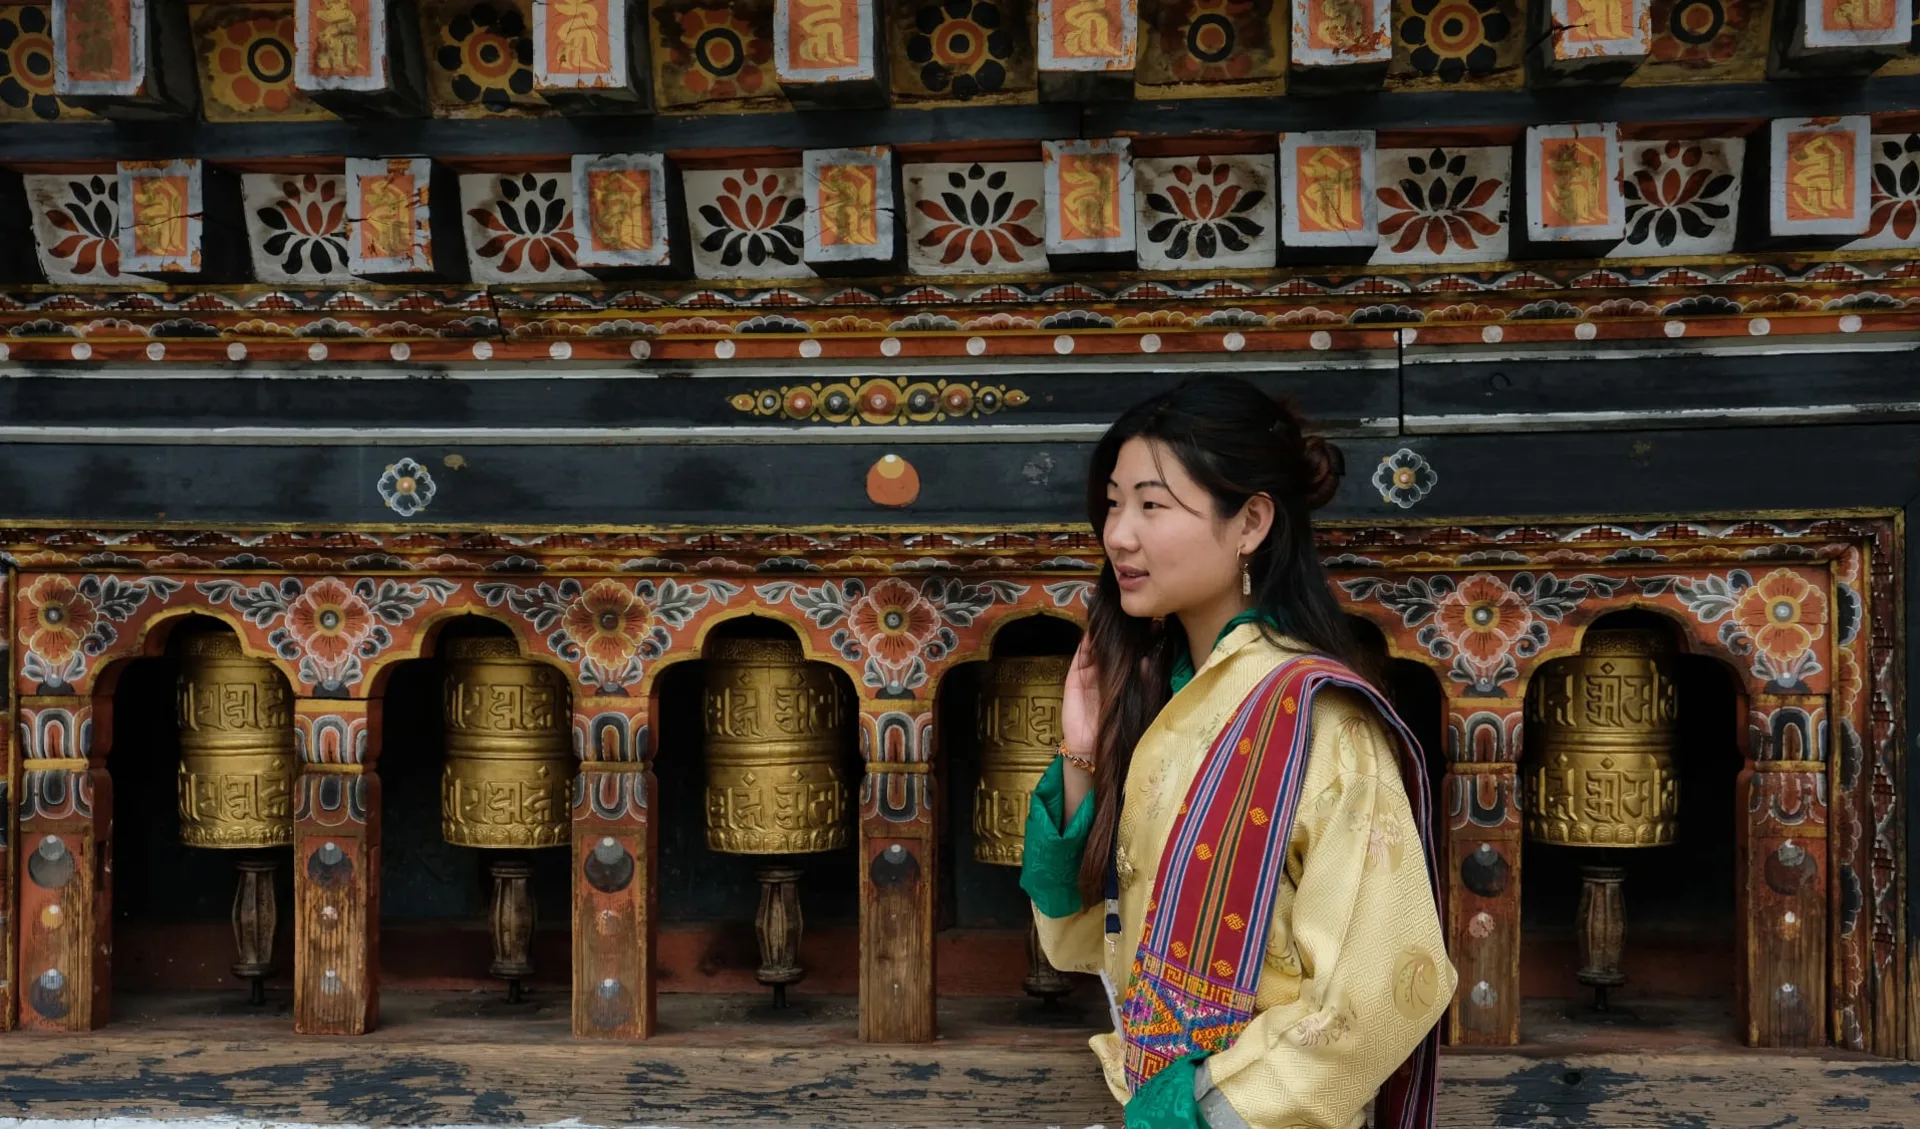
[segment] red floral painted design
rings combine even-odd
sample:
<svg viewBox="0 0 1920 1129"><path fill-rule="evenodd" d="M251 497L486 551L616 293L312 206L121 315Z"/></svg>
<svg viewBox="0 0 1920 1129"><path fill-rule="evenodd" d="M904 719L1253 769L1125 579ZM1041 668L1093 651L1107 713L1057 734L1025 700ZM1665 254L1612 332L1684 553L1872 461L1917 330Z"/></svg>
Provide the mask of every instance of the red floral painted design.
<svg viewBox="0 0 1920 1129"><path fill-rule="evenodd" d="M286 607L286 626L302 649L320 663L332 665L348 658L375 629L374 614L366 602L342 581L331 577L324 577L315 582Z"/></svg>
<svg viewBox="0 0 1920 1129"><path fill-rule="evenodd" d="M68 183L66 200L58 207L46 213L47 223L64 234L46 251L51 257L71 262L74 274L89 275L97 270L110 277L119 277L117 181L96 175Z"/></svg>
<svg viewBox="0 0 1920 1129"><path fill-rule="evenodd" d="M1398 235L1391 248L1395 254L1407 254L1424 244L1430 254L1441 255L1451 246L1461 250L1477 250L1479 237L1497 237L1503 229L1504 216L1490 216L1483 211L1497 196L1503 182L1491 177L1483 178L1466 172L1467 155L1436 149L1426 156L1408 159L1409 176L1375 191L1380 202L1389 211L1379 222L1382 239Z"/></svg>
<svg viewBox="0 0 1920 1129"><path fill-rule="evenodd" d="M1264 41L1264 30L1255 13L1255 5L1246 0L1199 0L1181 14L1187 18L1163 22L1158 32L1161 52L1167 57L1173 77L1182 82L1216 82L1244 79L1252 73L1256 49L1272 47Z"/></svg>
<svg viewBox="0 0 1920 1129"><path fill-rule="evenodd" d="M680 82L695 95L705 100L728 100L775 93L772 75L772 44L748 20L736 16L730 7L696 7L679 15L681 38L674 51Z"/></svg>
<svg viewBox="0 0 1920 1129"><path fill-rule="evenodd" d="M342 178L308 174L298 179L288 179L281 184L281 198L271 206L259 209L256 216L270 232L260 246L266 254L282 258L281 267L291 275L306 269L325 274L347 266L347 220L344 188Z"/></svg>
<svg viewBox="0 0 1920 1129"><path fill-rule="evenodd" d="M1245 252L1265 229L1261 223L1247 215L1267 197L1263 189L1244 190L1240 185L1231 183L1232 167L1226 162L1214 162L1210 156L1201 156L1194 164L1179 164L1172 169L1175 182L1147 195L1148 208L1164 217L1147 230L1149 243L1166 244L1165 253L1169 259L1186 259L1190 251L1201 260L1213 260L1223 247L1230 252Z"/></svg>
<svg viewBox="0 0 1920 1129"><path fill-rule="evenodd" d="M923 247L942 246L940 263L950 265L969 255L976 264L985 266L997 257L1007 264L1018 264L1022 258L1021 247L1039 247L1044 240L1026 222L1039 206L1037 198L1019 199L1013 190L1006 188L1006 170L989 172L977 162L964 173L954 171L947 174L948 188L917 202L915 207L936 225L918 238Z"/></svg>
<svg viewBox="0 0 1920 1129"><path fill-rule="evenodd" d="M573 233L567 194L560 192L558 178L525 173L519 177L502 177L498 183L499 192L491 206L470 209L468 215L492 236L474 252L483 258L498 258L498 270L509 275L525 269L540 274L556 267L569 270L576 268L577 240Z"/></svg>
<svg viewBox="0 0 1920 1129"><path fill-rule="evenodd" d="M30 652L39 656L47 666L57 669L64 667L78 652L82 643L95 629L99 616L91 601L67 578L55 575L43 575L27 589L26 598L32 609L33 617L28 627L27 645Z"/></svg>
<svg viewBox="0 0 1920 1129"><path fill-rule="evenodd" d="M1662 146L1643 149L1632 174L1622 179L1621 190L1626 203L1626 243L1630 246L1656 245L1661 248L1671 247L1682 234L1694 240L1711 238L1719 224L1729 220L1733 211L1725 196L1737 184L1736 176L1707 160L1703 146L1671 139Z"/></svg>
<svg viewBox="0 0 1920 1129"><path fill-rule="evenodd" d="M1872 182L1872 211L1866 239L1887 233L1904 242L1912 239L1920 225L1920 132L1880 142L1875 153Z"/></svg>
<svg viewBox="0 0 1920 1129"><path fill-rule="evenodd" d="M713 229L702 240L701 249L708 253L719 252L723 266L734 267L745 261L757 267L771 260L790 265L799 263L804 240L800 222L805 210L804 196L783 193L777 173L746 169L721 181L721 193L713 203L700 205L699 214Z"/></svg>
<svg viewBox="0 0 1920 1129"><path fill-rule="evenodd" d="M1447 640L1477 663L1489 664L1500 657L1524 635L1532 621L1532 614L1526 601L1496 576L1483 573L1471 576L1437 602L1435 607L1436 621Z"/></svg>
<svg viewBox="0 0 1920 1129"><path fill-rule="evenodd" d="M597 581L566 608L562 621L568 636L604 669L619 670L640 650L652 610L628 585L609 578Z"/></svg>
<svg viewBox="0 0 1920 1129"><path fill-rule="evenodd" d="M882 662L895 667L909 662L941 626L940 611L913 586L897 578L887 578L872 586L849 610L850 627L860 642Z"/></svg>
<svg viewBox="0 0 1920 1129"><path fill-rule="evenodd" d="M1776 569L1742 592L1732 615L1776 669L1789 669L1825 632L1828 611L1826 595L1818 588L1788 569Z"/></svg>

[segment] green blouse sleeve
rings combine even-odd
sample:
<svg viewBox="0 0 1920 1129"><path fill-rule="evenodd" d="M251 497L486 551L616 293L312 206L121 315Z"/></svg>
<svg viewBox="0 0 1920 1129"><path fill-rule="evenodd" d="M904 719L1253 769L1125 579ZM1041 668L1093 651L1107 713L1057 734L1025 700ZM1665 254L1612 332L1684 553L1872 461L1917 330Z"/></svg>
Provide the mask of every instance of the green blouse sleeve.
<svg viewBox="0 0 1920 1129"><path fill-rule="evenodd" d="M1047 917L1064 918L1081 911L1083 904L1078 882L1079 869L1093 819L1095 805L1091 792L1084 798L1069 822L1065 812L1064 761L1057 759L1049 766L1031 795L1024 838L1021 888L1029 894L1037 909Z"/></svg>

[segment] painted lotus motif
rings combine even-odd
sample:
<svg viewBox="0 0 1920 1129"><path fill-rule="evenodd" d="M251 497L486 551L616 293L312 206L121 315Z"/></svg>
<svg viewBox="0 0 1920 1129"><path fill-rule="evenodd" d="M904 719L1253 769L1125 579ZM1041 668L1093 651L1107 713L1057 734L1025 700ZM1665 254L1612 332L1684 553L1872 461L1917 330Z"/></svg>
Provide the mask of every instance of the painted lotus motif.
<svg viewBox="0 0 1920 1129"><path fill-rule="evenodd" d="M1020 264L1030 248L1041 247L1043 240L1030 221L1039 208L1040 200L1033 196L1022 197L1009 183L1009 171L974 164L964 170L947 171L943 188L931 189L913 205L931 223L918 238L919 246L934 250L941 265L954 265L965 259L980 267L993 263Z"/></svg>
<svg viewBox="0 0 1920 1129"><path fill-rule="evenodd" d="M1778 668L1789 668L1825 633L1828 609L1827 596L1815 586L1790 570L1778 569L1768 574L1742 593L1731 614L1762 653Z"/></svg>
<svg viewBox="0 0 1920 1129"><path fill-rule="evenodd" d="M882 698L909 698L929 680L929 664L945 660L960 643L954 628L968 626L995 603L1015 603L1027 590L1027 586L1008 581L963 582L957 579L927 579L917 587L895 577L868 586L863 580L830 581L811 587L787 580L755 586L757 595L768 604L790 603L819 628L833 630L829 643L845 660L861 664L862 682Z"/></svg>
<svg viewBox="0 0 1920 1129"><path fill-rule="evenodd" d="M345 697L365 676L367 663L394 645L393 627L405 623L429 603L444 604L459 585L437 577L405 582L397 579L363 577L349 581L331 576L308 580L289 577L251 585L226 579L197 582L195 586L211 603L231 606L253 624L268 630L267 640L280 658L296 664L297 676L313 697Z"/></svg>
<svg viewBox="0 0 1920 1129"><path fill-rule="evenodd" d="M1409 448L1402 448L1381 459L1370 480L1380 494L1382 501L1405 509L1410 508L1424 498L1438 482L1438 473L1425 458Z"/></svg>
<svg viewBox="0 0 1920 1129"><path fill-rule="evenodd" d="M1493 574L1476 574L1436 602L1435 616L1446 639L1478 664L1495 662L1526 634L1533 620L1527 603L1506 584Z"/></svg>
<svg viewBox="0 0 1920 1129"><path fill-rule="evenodd" d="M620 669L641 649L652 610L630 586L612 579L603 579L596 582L568 605L563 617L566 632L594 663L605 669Z"/></svg>
<svg viewBox="0 0 1920 1129"><path fill-rule="evenodd" d="M34 617L27 624L27 648L53 668L65 667L80 651L84 642L94 631L99 618L92 603L69 578L48 574L39 578L28 588L25 595Z"/></svg>
<svg viewBox="0 0 1920 1129"><path fill-rule="evenodd" d="M552 655L576 669L578 682L598 695L623 696L642 680L647 665L665 654L677 633L708 605L724 605L743 590L739 586L717 579L688 584L670 579L628 582L607 578L587 586L572 577L557 583L519 584L491 580L476 585L476 591L490 607L503 607L522 618L541 636Z"/></svg>
<svg viewBox="0 0 1920 1129"><path fill-rule="evenodd" d="M1789 568L1778 568L1757 580L1745 569L1701 575L1660 575L1635 578L1635 584L1644 595L1673 597L1702 624L1718 624L1718 641L1735 655L1750 657L1752 675L1776 690L1805 691L1808 678L1825 668L1814 645L1827 636L1831 610L1827 592Z"/></svg>
<svg viewBox="0 0 1920 1129"><path fill-rule="evenodd" d="M123 579L112 575L86 575L76 579L58 575L43 575L34 579L20 594L20 629L25 647L20 673L35 685L38 693L59 693L87 677L91 660L102 654L120 638L115 624L127 622L150 599L163 604L182 587L180 582L156 575Z"/></svg>
<svg viewBox="0 0 1920 1129"><path fill-rule="evenodd" d="M298 646L325 664L334 664L352 654L372 633L374 626L373 612L365 601L339 580L329 577L316 581L288 605L285 613L287 629Z"/></svg>

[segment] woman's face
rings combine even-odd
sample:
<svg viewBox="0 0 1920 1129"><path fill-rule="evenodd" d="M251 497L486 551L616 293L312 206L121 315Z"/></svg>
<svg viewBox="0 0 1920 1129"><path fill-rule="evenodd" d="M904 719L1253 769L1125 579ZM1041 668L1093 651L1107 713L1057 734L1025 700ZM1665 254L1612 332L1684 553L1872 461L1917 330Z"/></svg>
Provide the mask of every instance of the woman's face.
<svg viewBox="0 0 1920 1129"><path fill-rule="evenodd" d="M1103 534L1105 549L1115 570L1123 610L1131 616L1153 618L1214 606L1240 592L1240 556L1259 544L1258 536L1244 546L1247 522L1216 518L1212 498L1188 473L1174 453L1158 441L1135 437L1124 442L1107 487L1108 509Z"/></svg>

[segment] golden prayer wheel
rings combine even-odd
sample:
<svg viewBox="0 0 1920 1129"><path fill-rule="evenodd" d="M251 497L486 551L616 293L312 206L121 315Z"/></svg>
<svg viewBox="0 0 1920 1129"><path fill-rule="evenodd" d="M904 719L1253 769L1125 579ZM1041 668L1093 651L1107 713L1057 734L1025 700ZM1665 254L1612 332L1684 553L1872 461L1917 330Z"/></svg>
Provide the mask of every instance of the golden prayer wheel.
<svg viewBox="0 0 1920 1129"><path fill-rule="evenodd" d="M1528 837L1543 843L1586 847L1653 847L1677 841L1679 792L1674 760L1677 708L1672 646L1660 633L1636 630L1590 631L1581 655L1550 663L1534 681L1528 695L1524 795L1525 827Z"/></svg>
<svg viewBox="0 0 1920 1129"><path fill-rule="evenodd" d="M449 640L445 650L448 673L445 685L446 760L442 780L443 839L451 845L484 848L539 848L565 844L570 834L570 793L573 762L568 692L563 676L551 666L521 657L512 639L484 637Z"/></svg>
<svg viewBox="0 0 1920 1129"><path fill-rule="evenodd" d="M181 665L176 688L181 759L177 779L181 842L187 846L228 849L276 847L292 843L291 789L294 764L294 742L289 691L272 663L244 655L238 638L227 631L189 635L180 645Z"/></svg>
<svg viewBox="0 0 1920 1129"><path fill-rule="evenodd" d="M850 842L846 816L849 804L843 728L845 701L830 667L806 662L797 643L781 639L739 638L715 640L709 647L704 665L703 724L705 739L707 842L712 851L736 854L785 854L823 852L840 848Z"/></svg>
<svg viewBox="0 0 1920 1129"><path fill-rule="evenodd" d="M985 664L979 696L980 779L975 791L973 819L975 859L984 863L1015 866L1021 865L1029 796L1056 755L1062 736L1061 719L1064 683L1072 660L1067 656L1001 658Z"/></svg>

